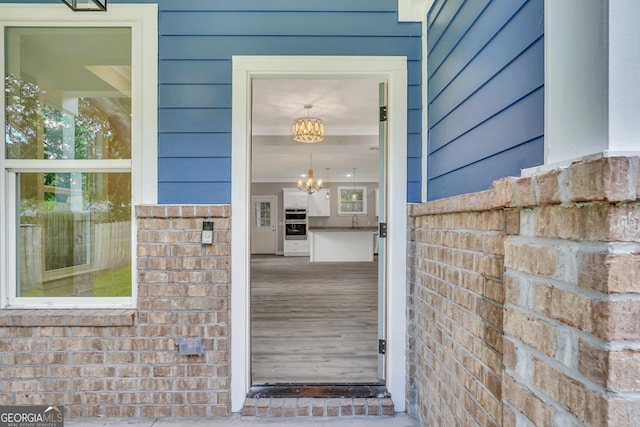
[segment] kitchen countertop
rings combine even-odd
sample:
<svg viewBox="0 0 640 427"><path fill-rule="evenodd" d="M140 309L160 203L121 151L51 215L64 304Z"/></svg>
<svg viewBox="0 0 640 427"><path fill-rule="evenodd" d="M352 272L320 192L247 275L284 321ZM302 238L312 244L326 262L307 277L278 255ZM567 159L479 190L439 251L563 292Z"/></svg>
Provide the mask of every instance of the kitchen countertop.
<svg viewBox="0 0 640 427"><path fill-rule="evenodd" d="M320 226L314 227L308 229L309 232L343 232L347 231L354 232L360 231L377 232L379 227L375 226L358 226L354 227L348 226Z"/></svg>

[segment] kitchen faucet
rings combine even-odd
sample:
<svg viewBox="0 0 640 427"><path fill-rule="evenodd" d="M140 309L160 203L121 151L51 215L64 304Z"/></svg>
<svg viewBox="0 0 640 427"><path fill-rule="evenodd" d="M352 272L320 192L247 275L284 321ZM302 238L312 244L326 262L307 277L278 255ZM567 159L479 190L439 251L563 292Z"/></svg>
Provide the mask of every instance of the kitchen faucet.
<svg viewBox="0 0 640 427"><path fill-rule="evenodd" d="M356 227L358 224L358 217L355 213L352 218L352 228L356 228Z"/></svg>

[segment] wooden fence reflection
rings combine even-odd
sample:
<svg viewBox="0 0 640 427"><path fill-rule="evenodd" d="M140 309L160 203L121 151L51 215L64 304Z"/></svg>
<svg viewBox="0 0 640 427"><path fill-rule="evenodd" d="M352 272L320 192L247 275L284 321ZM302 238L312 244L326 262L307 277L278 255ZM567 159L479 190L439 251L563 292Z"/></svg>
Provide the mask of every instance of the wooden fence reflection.
<svg viewBox="0 0 640 427"><path fill-rule="evenodd" d="M17 260L20 272L20 286L22 293L42 288L49 276L55 275L58 282L66 276L72 277L81 271L95 273L105 270L117 268L131 263L131 221L121 222L92 224L87 214L75 214L76 218L61 215L50 221L45 221L46 226L38 225L21 225L19 231L19 249Z"/></svg>

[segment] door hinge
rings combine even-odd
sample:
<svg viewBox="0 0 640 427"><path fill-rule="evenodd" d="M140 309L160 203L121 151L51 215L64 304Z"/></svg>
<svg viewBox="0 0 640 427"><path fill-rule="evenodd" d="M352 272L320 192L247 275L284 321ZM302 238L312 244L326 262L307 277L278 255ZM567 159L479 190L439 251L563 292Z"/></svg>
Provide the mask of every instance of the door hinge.
<svg viewBox="0 0 640 427"><path fill-rule="evenodd" d="M380 339L379 340L379 346L378 350L379 354L385 355L386 353L386 340Z"/></svg>
<svg viewBox="0 0 640 427"><path fill-rule="evenodd" d="M386 122L387 120L387 106L380 106L379 109L379 121L382 122Z"/></svg>
<svg viewBox="0 0 640 427"><path fill-rule="evenodd" d="M380 222L382 223L379 223L379 238L386 238L387 236L387 225L388 224Z"/></svg>

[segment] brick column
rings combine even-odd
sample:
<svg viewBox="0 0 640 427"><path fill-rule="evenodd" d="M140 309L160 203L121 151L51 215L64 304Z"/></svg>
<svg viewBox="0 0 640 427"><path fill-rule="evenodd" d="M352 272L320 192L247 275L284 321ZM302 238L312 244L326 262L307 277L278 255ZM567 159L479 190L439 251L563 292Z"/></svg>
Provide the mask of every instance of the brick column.
<svg viewBox="0 0 640 427"><path fill-rule="evenodd" d="M640 157L617 157L584 161L532 176L497 180L490 190L411 206L409 217L408 384L407 396L412 413L425 425L588 426L639 426L640 410Z"/></svg>
<svg viewBox="0 0 640 427"><path fill-rule="evenodd" d="M638 158L607 158L575 163L569 167L526 178L502 180L514 195L513 205L520 211L520 234L507 239L505 246L505 274L504 353L505 373L503 378L504 426L524 425L526 420L538 426L572 426L581 423L592 426L639 426L640 414L640 216Z"/></svg>
<svg viewBox="0 0 640 427"><path fill-rule="evenodd" d="M139 415L145 417L172 416L228 416L230 411L229 390L229 363L230 229L229 224L230 206L186 205L182 206L140 206L136 208L138 244L137 252L138 274L138 305L139 335L132 350L137 353L136 360L148 370L135 389L138 396L145 396L144 400L139 402ZM202 337L204 344L204 353L198 356L179 355L176 340L180 337L189 338ZM201 239L203 220L214 221L213 245L203 245Z"/></svg>

